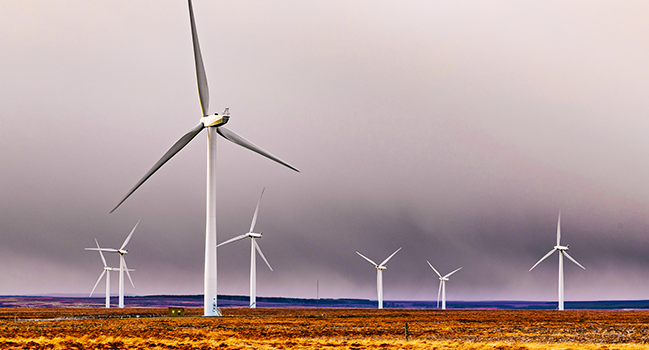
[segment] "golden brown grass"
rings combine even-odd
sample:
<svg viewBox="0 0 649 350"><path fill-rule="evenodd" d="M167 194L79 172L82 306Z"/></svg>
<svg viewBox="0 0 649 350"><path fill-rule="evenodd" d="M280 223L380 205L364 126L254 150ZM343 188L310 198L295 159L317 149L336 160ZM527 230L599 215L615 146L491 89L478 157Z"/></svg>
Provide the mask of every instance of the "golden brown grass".
<svg viewBox="0 0 649 350"><path fill-rule="evenodd" d="M0 309L0 348L19 349L295 349L522 349L649 349L649 311L569 311L435 310L299 309L255 309L233 308L224 310L224 317L216 318L195 317L201 314L201 309L187 309L190 317L176 318L163 317L167 309L96 309L65 308L61 309ZM405 327L408 322L409 340L406 339Z"/></svg>

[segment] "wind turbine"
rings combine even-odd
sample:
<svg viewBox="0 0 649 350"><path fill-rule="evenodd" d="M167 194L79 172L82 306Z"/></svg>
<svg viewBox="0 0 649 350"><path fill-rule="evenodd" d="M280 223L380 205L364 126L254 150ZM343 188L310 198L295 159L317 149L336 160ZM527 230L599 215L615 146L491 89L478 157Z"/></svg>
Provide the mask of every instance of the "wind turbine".
<svg viewBox="0 0 649 350"><path fill-rule="evenodd" d="M357 254L366 260L373 265L374 265L377 270L377 284L378 304L378 308L381 309L383 308L383 295L382 272L384 270L388 268L384 265L399 251L403 248L400 247L380 264L376 264L375 262L356 251Z"/></svg>
<svg viewBox="0 0 649 350"><path fill-rule="evenodd" d="M580 267L585 270L586 269L567 253L568 248L569 250L569 245L561 246L560 242L561 236L560 223L561 213L559 212L557 228L557 242L553 249L539 260L529 271L530 271L540 263L547 258L553 253L558 250L559 254L559 263L558 286L558 310L564 310L564 285L563 262L563 255Z"/></svg>
<svg viewBox="0 0 649 350"><path fill-rule="evenodd" d="M217 245L217 248L226 244L241 240L245 238L249 237L251 241L251 245L250 282L250 308L256 308L256 257L255 250L256 250L272 272L273 270L269 263L262 252L256 240L257 239L262 237L262 232L258 233L253 232L256 223L260 202L264 192L265 188L262 191L255 210L249 232L230 239Z"/></svg>
<svg viewBox="0 0 649 350"><path fill-rule="evenodd" d="M449 281L449 277L456 272L462 269L462 267L459 268L451 272L444 276L441 276L441 275L432 265L428 260L427 262L428 264L438 276L440 281L439 290L438 288L437 304L437 308L439 308L440 294L441 292L442 302L442 309L446 309L446 303L445 282Z"/></svg>
<svg viewBox="0 0 649 350"><path fill-rule="evenodd" d="M110 308L110 272L117 269L108 266L97 240L95 238L96 245L103 263L104 268L92 290L89 296L90 298L94 292L94 291L104 275L106 275L106 308Z"/></svg>
<svg viewBox="0 0 649 350"><path fill-rule="evenodd" d="M125 270L130 282L134 289L135 288L131 277L129 271L135 271L127 268L124 256L129 252L125 248L129 242L132 236L140 222L140 219L136 224L119 249L109 248L100 248L97 243L97 248L85 248L85 250L91 250L95 251L104 252L119 253L120 257L119 278L119 308L124 308L124 272ZM102 256L103 259L103 253Z"/></svg>
<svg viewBox="0 0 649 350"><path fill-rule="evenodd" d="M216 144L217 134L229 141L260 154L291 169L300 172L296 168L286 163L223 126L229 119L229 111L227 107L222 116L209 114L209 93L206 75L200 49L191 0L188 0L191 30L193 45L199 100L202 112L200 123L180 138L136 184L117 205L112 209L111 213L118 207L154 173L183 148L203 129L207 129L208 146L207 151L207 181L205 259L204 280L204 316L219 316L217 305L217 252L216 245L217 241L216 224Z"/></svg>

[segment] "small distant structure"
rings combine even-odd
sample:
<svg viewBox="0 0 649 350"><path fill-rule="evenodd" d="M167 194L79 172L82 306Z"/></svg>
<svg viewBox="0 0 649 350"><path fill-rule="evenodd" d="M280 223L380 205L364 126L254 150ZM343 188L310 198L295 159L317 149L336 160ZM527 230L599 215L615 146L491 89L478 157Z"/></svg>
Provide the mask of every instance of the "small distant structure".
<svg viewBox="0 0 649 350"><path fill-rule="evenodd" d="M181 307L169 307L168 310L168 316L171 317L183 317L185 314L185 309Z"/></svg>

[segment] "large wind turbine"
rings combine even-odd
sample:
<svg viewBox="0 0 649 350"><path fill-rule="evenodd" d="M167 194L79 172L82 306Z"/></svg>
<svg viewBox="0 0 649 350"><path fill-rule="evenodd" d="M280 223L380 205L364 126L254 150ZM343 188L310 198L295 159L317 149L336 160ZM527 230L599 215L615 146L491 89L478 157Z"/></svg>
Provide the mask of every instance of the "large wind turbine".
<svg viewBox="0 0 649 350"><path fill-rule="evenodd" d="M104 275L106 275L106 302L105 307L110 309L110 272L118 269L108 266L97 240L95 238L96 245L103 263L104 268L92 290L89 296L90 298L94 292L94 291Z"/></svg>
<svg viewBox="0 0 649 350"><path fill-rule="evenodd" d="M378 308L381 309L383 308L383 295L382 272L384 270L388 268L384 265L399 251L403 248L400 247L380 264L376 264L375 262L356 251L357 254L366 260L373 265L374 265L377 270L377 286L378 304Z"/></svg>
<svg viewBox="0 0 649 350"><path fill-rule="evenodd" d="M255 210L249 232L230 239L217 245L217 248L226 244L230 243L249 237L251 241L251 245L250 282L250 308L256 308L256 251L258 252L271 271L274 271L262 252L256 240L257 239L262 237L262 232L258 233L253 232L256 223L260 202L264 192L265 188L262 191Z"/></svg>
<svg viewBox="0 0 649 350"><path fill-rule="evenodd" d="M128 250L125 249L140 222L138 221L119 249L109 248L100 248L97 243L97 248L85 248L85 250L90 250L104 252L119 253L120 257L119 278L119 308L124 308L124 271L125 271L133 288L135 288L129 271L135 271L128 268L125 261L124 255L128 253Z"/></svg>
<svg viewBox="0 0 649 350"><path fill-rule="evenodd" d="M432 265L428 260L427 262L428 264L438 276L440 281L439 290L438 288L437 304L437 308L439 308L440 294L441 292L442 302L442 309L446 309L446 303L445 282L449 281L449 277L456 272L462 269L462 267L459 268L451 272L444 276L441 276L441 275Z"/></svg>
<svg viewBox="0 0 649 350"><path fill-rule="evenodd" d="M188 0L191 30L193 45L199 100L202 112L200 123L179 139L137 183L126 195L111 212L118 207L155 172L184 147L203 129L207 129L208 146L207 151L207 181L205 259L204 280L204 316L218 316L217 301L217 251L216 246L217 242L216 223L216 144L217 134L229 141L260 154L289 168L299 172L299 170L274 156L223 126L229 119L229 113L227 107L222 116L209 114L209 93L206 75L200 49L191 0Z"/></svg>
<svg viewBox="0 0 649 350"><path fill-rule="evenodd" d="M561 213L559 212L557 228L557 242L553 249L539 260L529 271L530 271L540 263L547 258L553 253L558 250L559 254L559 262L558 285L558 310L564 310L564 285L563 262L563 255L583 269L586 269L567 253L568 248L569 250L569 245L563 246L560 245L561 233L560 227L560 223Z"/></svg>

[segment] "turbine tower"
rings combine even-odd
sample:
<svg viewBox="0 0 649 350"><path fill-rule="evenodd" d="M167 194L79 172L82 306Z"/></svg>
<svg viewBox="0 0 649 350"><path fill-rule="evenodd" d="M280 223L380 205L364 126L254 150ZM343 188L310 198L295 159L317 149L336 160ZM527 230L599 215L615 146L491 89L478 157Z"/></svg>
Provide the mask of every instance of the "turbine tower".
<svg viewBox="0 0 649 350"><path fill-rule="evenodd" d="M557 227L557 237L556 246L548 253L539 260L529 271L531 271L540 263L547 258L553 253L558 250L559 254L559 262L558 285L558 310L564 310L564 284L563 263L563 259L564 255L570 260L583 269L586 269L567 253L568 248L569 250L569 245L561 246L560 242L561 236L560 223L561 213L559 212L558 222Z"/></svg>
<svg viewBox="0 0 649 350"><path fill-rule="evenodd" d="M427 262L428 264L438 276L440 281L438 292L437 301L437 308L439 308L440 294L441 292L442 302L442 309L446 309L446 301L445 284L448 280L449 282L449 277L456 272L462 269L462 267L459 268L455 270L444 276L441 276L441 275L432 265L428 260Z"/></svg>
<svg viewBox="0 0 649 350"><path fill-rule="evenodd" d="M258 233L253 232L256 223L260 202L264 192L265 188L262 191L255 210L249 232L235 237L221 243L216 246L218 247L249 237L251 241L251 248L250 255L251 253L250 274L250 308L256 308L256 250L272 272L273 270L269 263L262 252L256 240L262 237L262 232Z"/></svg>
<svg viewBox="0 0 649 350"><path fill-rule="evenodd" d="M90 250L104 252L119 253L120 257L119 278L119 308L124 308L124 273L125 271L133 288L135 288L131 277L129 271L135 271L128 268L126 264L124 256L129 252L125 249L141 220L138 221L119 249L109 248L100 248L97 243L97 248L85 248L85 250Z"/></svg>
<svg viewBox="0 0 649 350"><path fill-rule="evenodd" d="M229 121L229 112L227 107L222 116L209 114L209 93L206 75L200 49L191 0L188 0L189 13L198 90L199 100L202 112L200 123L184 135L166 152L113 209L111 213L118 207L154 173L183 148L203 129L207 129L207 178L205 252L204 285L204 316L219 316L217 305L217 261L216 202L216 144L217 134L229 141L255 152L298 172L299 170L276 157L230 130L222 126Z"/></svg>
<svg viewBox="0 0 649 350"><path fill-rule="evenodd" d="M375 262L356 251L357 254L366 260L373 265L374 265L377 270L377 286L378 304L378 308L381 309L383 308L383 294L382 271L388 268L385 265L399 250L403 249L400 247L380 264L376 264Z"/></svg>

